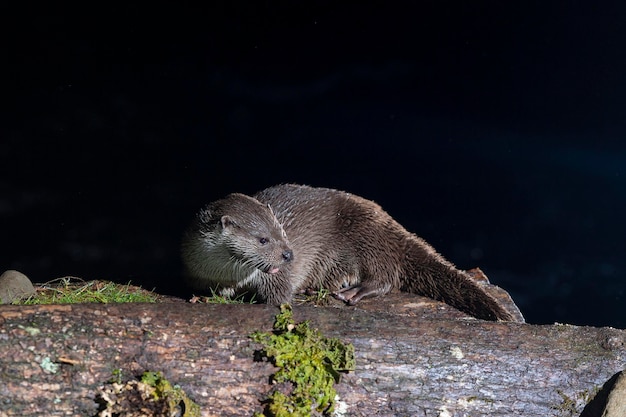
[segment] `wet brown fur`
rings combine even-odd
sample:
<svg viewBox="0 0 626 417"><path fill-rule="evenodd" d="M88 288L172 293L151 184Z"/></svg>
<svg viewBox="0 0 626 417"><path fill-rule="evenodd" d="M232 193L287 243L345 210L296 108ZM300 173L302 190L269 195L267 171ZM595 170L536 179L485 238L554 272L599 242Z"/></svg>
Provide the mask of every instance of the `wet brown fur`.
<svg viewBox="0 0 626 417"><path fill-rule="evenodd" d="M386 294L393 289L411 292L437 299L479 318L490 320L510 320L511 316L465 272L457 269L422 239L406 230L374 202L342 191L297 185L278 185L259 192L252 198L237 194L233 194L208 206L199 215L183 242L183 259L196 286L207 288L214 282L223 287L251 287L265 302L276 304L290 301L295 293L307 289L327 288L339 298L353 305L364 297ZM265 235L272 237L261 247L271 254L266 261L280 270L272 274L260 270L221 265L225 258L213 255L205 249L228 243L238 248L244 258L263 259L248 242L244 250L240 240L242 231L254 231L256 240ZM229 228L224 226L223 216L233 220L243 230L223 235ZM292 256L287 259L283 254L291 251ZM223 236L223 240L215 239L217 233ZM216 278L215 270L223 271Z"/></svg>

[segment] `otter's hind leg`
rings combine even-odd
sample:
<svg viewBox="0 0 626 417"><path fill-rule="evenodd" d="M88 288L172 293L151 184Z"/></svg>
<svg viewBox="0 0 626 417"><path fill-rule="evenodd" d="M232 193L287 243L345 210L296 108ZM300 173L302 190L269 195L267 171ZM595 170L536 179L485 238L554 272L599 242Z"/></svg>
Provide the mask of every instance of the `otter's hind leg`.
<svg viewBox="0 0 626 417"><path fill-rule="evenodd" d="M387 294L391 289L391 287L385 286L381 286L378 284L362 282L358 284L342 288L332 294L338 299L348 303L350 305L355 305L362 299L368 297L372 297Z"/></svg>

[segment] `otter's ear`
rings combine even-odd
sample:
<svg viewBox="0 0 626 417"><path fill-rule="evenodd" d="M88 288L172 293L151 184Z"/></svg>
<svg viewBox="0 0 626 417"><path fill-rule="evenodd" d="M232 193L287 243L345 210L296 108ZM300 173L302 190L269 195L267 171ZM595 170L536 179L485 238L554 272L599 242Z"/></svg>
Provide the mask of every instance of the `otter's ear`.
<svg viewBox="0 0 626 417"><path fill-rule="evenodd" d="M226 215L225 215L221 217L221 224L223 229L225 229L229 227L236 226L235 222L234 222L230 216Z"/></svg>

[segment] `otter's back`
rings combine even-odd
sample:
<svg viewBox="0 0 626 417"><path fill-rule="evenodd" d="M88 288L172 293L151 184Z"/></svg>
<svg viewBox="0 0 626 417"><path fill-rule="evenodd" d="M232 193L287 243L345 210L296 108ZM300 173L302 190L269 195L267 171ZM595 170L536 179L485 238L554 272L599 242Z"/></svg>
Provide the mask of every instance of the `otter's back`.
<svg viewBox="0 0 626 417"><path fill-rule="evenodd" d="M352 284L369 276L382 274L392 281L397 281L400 273L400 259L394 259L401 251L402 237L408 233L403 230L394 238L390 239L401 227L377 203L349 193L332 189L286 184L268 188L254 195L260 202L269 204L283 226L294 252L294 263L292 272L296 278L296 287L324 285L335 291L338 285ZM322 282L310 282L309 277L320 277ZM386 262L380 262L381 257L385 258Z"/></svg>

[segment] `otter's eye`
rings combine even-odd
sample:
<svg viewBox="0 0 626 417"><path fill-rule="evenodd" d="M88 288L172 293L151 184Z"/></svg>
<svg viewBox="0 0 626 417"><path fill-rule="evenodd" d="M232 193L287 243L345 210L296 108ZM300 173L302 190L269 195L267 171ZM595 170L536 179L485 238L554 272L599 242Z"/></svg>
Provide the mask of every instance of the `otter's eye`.
<svg viewBox="0 0 626 417"><path fill-rule="evenodd" d="M259 243L262 245L264 245L268 243L269 241L270 240L264 237L263 237L259 239Z"/></svg>

